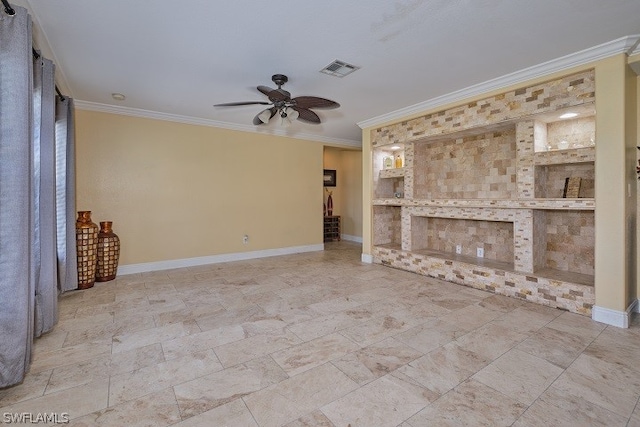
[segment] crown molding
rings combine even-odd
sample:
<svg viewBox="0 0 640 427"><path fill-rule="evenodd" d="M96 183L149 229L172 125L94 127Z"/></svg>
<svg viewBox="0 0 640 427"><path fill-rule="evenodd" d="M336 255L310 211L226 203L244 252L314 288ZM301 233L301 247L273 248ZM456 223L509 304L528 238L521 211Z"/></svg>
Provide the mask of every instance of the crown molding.
<svg viewBox="0 0 640 427"><path fill-rule="evenodd" d="M634 55L640 53L640 35L636 35L632 36L628 36L627 39L628 39L630 43L635 40L635 43L634 43L628 48L627 53L628 56Z"/></svg>
<svg viewBox="0 0 640 427"><path fill-rule="evenodd" d="M185 124L220 128L230 130L264 134L270 134L278 136L311 141L352 148L361 148L361 141L342 139L303 133L292 135L288 133L284 130L267 128L257 129L255 126L243 125L207 119L178 115L128 107L117 106L80 100L73 100L77 109L92 111L158 120L176 122Z"/></svg>
<svg viewBox="0 0 640 427"><path fill-rule="evenodd" d="M521 83L554 73L600 60L621 53L630 54L640 52L640 35L631 35L549 61L493 79L416 104L356 123L362 129L378 126L388 122L395 121L418 113L463 100L502 88Z"/></svg>

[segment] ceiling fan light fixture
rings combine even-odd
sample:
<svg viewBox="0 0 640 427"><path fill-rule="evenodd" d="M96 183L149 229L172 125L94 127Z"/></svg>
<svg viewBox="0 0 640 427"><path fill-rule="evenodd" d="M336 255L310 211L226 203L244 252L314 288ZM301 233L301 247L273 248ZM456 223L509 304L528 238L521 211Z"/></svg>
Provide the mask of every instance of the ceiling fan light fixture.
<svg viewBox="0 0 640 427"><path fill-rule="evenodd" d="M291 125L299 116L299 112L294 109L290 107L285 107L280 111L280 115L282 120L282 125L287 126Z"/></svg>
<svg viewBox="0 0 640 427"><path fill-rule="evenodd" d="M286 111L287 117L292 121L296 120L299 116L299 112L292 108L288 107L287 106Z"/></svg>
<svg viewBox="0 0 640 427"><path fill-rule="evenodd" d="M271 113L270 109L265 109L258 115L258 119L264 123L268 123L271 117Z"/></svg>
<svg viewBox="0 0 640 427"><path fill-rule="evenodd" d="M312 109L332 109L340 107L339 103L328 99L314 96L302 96L291 98L291 94L287 91L281 88L284 83L288 81L287 75L279 74L272 75L272 81L277 84L278 89L272 89L266 86L257 86L257 90L268 97L270 102L259 101L239 102L216 104L213 106L220 107L254 105L271 105L271 107L264 110L254 117L252 123L257 126L268 123L277 113L280 117L283 124L290 124L296 119L307 123L316 124L321 124L321 119Z"/></svg>

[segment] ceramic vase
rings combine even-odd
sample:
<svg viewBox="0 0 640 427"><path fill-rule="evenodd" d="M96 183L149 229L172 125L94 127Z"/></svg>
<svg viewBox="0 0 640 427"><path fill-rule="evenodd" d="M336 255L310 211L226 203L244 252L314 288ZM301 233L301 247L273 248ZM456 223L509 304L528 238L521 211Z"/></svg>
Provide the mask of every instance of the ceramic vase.
<svg viewBox="0 0 640 427"><path fill-rule="evenodd" d="M78 289L87 289L93 287L95 279L97 256L99 227L91 221L91 211L79 211L76 223L76 239L77 261Z"/></svg>
<svg viewBox="0 0 640 427"><path fill-rule="evenodd" d="M120 242L119 237L112 231L112 221L100 222L100 230L98 234L96 281L101 282L109 281L115 279L117 272L120 250Z"/></svg>
<svg viewBox="0 0 640 427"><path fill-rule="evenodd" d="M333 206L332 195L329 195L327 199L327 214L328 216L332 216L333 212Z"/></svg>

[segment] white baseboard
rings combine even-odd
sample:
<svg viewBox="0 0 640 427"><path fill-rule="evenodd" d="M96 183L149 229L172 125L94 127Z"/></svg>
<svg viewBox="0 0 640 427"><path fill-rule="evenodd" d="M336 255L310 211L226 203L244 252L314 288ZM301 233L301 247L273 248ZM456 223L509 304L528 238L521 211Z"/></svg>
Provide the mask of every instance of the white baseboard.
<svg viewBox="0 0 640 427"><path fill-rule="evenodd" d="M349 235L345 234L341 234L341 240L350 241L360 243L364 242L363 241L362 237Z"/></svg>
<svg viewBox="0 0 640 427"><path fill-rule="evenodd" d="M373 262L373 256L369 254L366 254L362 253L361 256L361 261L364 263L372 264Z"/></svg>
<svg viewBox="0 0 640 427"><path fill-rule="evenodd" d="M631 313L638 310L638 300L634 300L625 311L621 311L610 309L604 307L594 306L592 309L592 319L599 322L622 328L628 328L630 323Z"/></svg>
<svg viewBox="0 0 640 427"><path fill-rule="evenodd" d="M237 253L224 254L192 258L171 260L136 264L123 265L118 267L118 275L123 275L154 271L203 265L244 260L299 253L319 251L324 250L324 244L289 247Z"/></svg>

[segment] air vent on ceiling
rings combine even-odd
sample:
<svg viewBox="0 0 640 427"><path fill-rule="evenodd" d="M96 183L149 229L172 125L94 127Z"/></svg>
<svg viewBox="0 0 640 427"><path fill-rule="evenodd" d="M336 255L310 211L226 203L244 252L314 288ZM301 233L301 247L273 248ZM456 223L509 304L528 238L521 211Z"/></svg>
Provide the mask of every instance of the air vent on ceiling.
<svg viewBox="0 0 640 427"><path fill-rule="evenodd" d="M334 60L332 63L323 68L320 72L330 75L338 77L343 77L359 69L360 67L355 66L339 60Z"/></svg>

